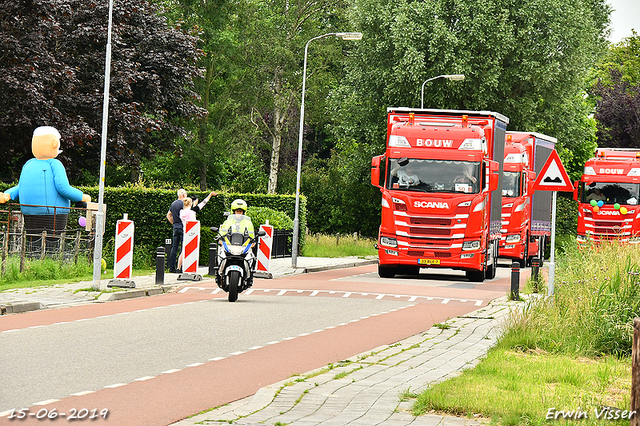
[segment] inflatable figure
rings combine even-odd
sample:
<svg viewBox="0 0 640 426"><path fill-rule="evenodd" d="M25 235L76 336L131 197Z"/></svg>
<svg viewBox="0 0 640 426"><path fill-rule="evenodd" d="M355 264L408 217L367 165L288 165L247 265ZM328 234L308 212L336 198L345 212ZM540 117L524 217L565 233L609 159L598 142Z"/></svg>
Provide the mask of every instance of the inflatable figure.
<svg viewBox="0 0 640 426"><path fill-rule="evenodd" d="M26 233L60 232L66 228L70 202L91 202L91 197L77 189L70 186L64 165L55 158L60 152L60 134L54 127L44 126L34 130L32 141L32 152L35 157L26 162L22 169L18 185L0 194L0 203L5 203L10 200L19 200L24 218Z"/></svg>

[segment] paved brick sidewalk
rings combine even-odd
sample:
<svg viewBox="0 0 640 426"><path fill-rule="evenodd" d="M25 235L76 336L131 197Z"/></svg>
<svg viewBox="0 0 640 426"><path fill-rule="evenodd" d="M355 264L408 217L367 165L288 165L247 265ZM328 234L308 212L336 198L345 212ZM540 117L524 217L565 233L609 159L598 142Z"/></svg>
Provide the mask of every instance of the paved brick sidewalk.
<svg viewBox="0 0 640 426"><path fill-rule="evenodd" d="M177 422L173 426L214 425L230 424L250 426L285 424L289 426L361 426L384 425L391 426L410 425L414 426L477 425L484 424L482 419L469 419L431 414L415 417L409 412L413 401L402 401L402 395L408 391L416 393L434 384L458 375L463 369L475 366L497 340L504 321L522 303L512 302L503 297L468 315L447 321L448 328L433 327L428 331L387 347L383 347L361 354L331 370L319 370L263 388L251 397L218 408L210 412Z"/></svg>

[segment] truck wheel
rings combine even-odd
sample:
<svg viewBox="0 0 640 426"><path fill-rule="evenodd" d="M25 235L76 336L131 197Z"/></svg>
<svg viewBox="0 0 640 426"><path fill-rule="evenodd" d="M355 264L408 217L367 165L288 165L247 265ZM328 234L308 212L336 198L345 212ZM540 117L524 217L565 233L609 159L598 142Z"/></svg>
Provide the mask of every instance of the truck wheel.
<svg viewBox="0 0 640 426"><path fill-rule="evenodd" d="M466 277L472 282L483 282L485 278L485 271L466 271Z"/></svg>
<svg viewBox="0 0 640 426"><path fill-rule="evenodd" d="M420 267L418 266L403 266L399 269L398 273L406 275L419 275Z"/></svg>
<svg viewBox="0 0 640 426"><path fill-rule="evenodd" d="M388 267L380 265L378 265L378 275L383 278L392 278L395 276L396 272L396 268L392 267Z"/></svg>
<svg viewBox="0 0 640 426"><path fill-rule="evenodd" d="M497 266L497 257L492 253L491 255L490 262L487 266L486 273L485 275L486 279L491 279L495 278L496 274ZM493 250L493 247L490 249Z"/></svg>
<svg viewBox="0 0 640 426"><path fill-rule="evenodd" d="M519 264L519 265L521 269L526 267L528 262L528 236L526 241L524 249L523 258L518 260Z"/></svg>

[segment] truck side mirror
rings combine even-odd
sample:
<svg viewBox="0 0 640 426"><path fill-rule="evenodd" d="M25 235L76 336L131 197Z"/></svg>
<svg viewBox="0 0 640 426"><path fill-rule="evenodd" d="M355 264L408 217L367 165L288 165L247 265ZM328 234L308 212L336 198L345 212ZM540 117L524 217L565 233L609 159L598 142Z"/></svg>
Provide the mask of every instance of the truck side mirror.
<svg viewBox="0 0 640 426"><path fill-rule="evenodd" d="M371 167L371 184L376 187L381 188L380 179L381 175L380 174L380 168L381 160L383 156L377 156L372 158Z"/></svg>
<svg viewBox="0 0 640 426"><path fill-rule="evenodd" d="M579 183L579 181L575 181L574 183L573 198L576 201L578 201Z"/></svg>
<svg viewBox="0 0 640 426"><path fill-rule="evenodd" d="M528 174L528 178L527 185L528 183L528 188L527 192L530 194L534 193L533 188L535 184L536 177L536 173L533 171L529 171Z"/></svg>
<svg viewBox="0 0 640 426"><path fill-rule="evenodd" d="M498 189L499 181L499 163L495 161L490 160L488 161L489 167L489 190L490 192Z"/></svg>

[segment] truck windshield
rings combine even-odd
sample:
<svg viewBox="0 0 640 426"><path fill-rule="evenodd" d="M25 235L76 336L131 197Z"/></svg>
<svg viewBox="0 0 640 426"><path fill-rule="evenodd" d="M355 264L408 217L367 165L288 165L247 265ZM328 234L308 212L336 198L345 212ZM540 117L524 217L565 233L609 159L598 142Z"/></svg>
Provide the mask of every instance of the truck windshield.
<svg viewBox="0 0 640 426"><path fill-rule="evenodd" d="M589 203L593 200L597 202L602 200L604 204L612 204L637 205L639 200L640 184L630 183L593 182L589 184L582 183L581 200L582 203Z"/></svg>
<svg viewBox="0 0 640 426"><path fill-rule="evenodd" d="M445 192L478 193L480 189L480 162L441 160L411 159L404 158L400 159L390 158L389 163L386 189L423 192Z"/></svg>
<svg viewBox="0 0 640 426"><path fill-rule="evenodd" d="M503 172L502 193L502 197L517 197L521 195L520 190L521 176L521 172L507 172Z"/></svg>

